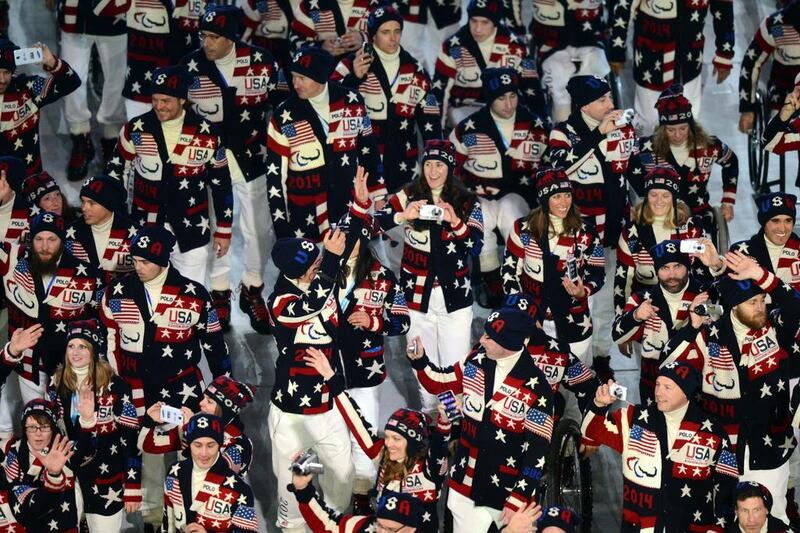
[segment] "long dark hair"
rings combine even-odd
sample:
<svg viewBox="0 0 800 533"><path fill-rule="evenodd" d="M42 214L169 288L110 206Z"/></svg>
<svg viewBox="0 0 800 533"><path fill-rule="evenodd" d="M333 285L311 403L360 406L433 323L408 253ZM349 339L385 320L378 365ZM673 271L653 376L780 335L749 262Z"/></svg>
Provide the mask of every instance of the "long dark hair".
<svg viewBox="0 0 800 533"><path fill-rule="evenodd" d="M374 280L369 277L373 265L376 259L367 241L361 240L360 245L357 262L354 268L354 286L358 286L363 280L369 278L370 286L374 285ZM346 287L346 278L351 275L350 267L346 262L340 270L340 274L339 283L342 288Z"/></svg>
<svg viewBox="0 0 800 533"><path fill-rule="evenodd" d="M440 198L452 206L457 217L466 223L466 218L471 212L473 203L475 202L476 196L464 187L463 184L450 173L449 173L442 190ZM432 204L433 202L433 195L423 171L409 184L405 187L408 202L425 199ZM413 228L418 231L424 230L430 226L430 222L417 219L412 222Z"/></svg>

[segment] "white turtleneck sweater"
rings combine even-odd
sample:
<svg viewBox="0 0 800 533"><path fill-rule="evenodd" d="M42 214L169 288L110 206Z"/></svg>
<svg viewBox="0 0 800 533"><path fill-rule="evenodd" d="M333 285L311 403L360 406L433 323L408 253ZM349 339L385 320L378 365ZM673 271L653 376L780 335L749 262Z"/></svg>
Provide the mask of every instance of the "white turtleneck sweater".
<svg viewBox="0 0 800 533"><path fill-rule="evenodd" d="M549 245L551 252L552 252L557 242L559 237L562 233L564 229L563 221L560 217L550 214L548 216L550 222L551 230L548 234L548 239Z"/></svg>
<svg viewBox="0 0 800 533"><path fill-rule="evenodd" d="M114 215L113 212L106 222L101 223L91 226L92 234L98 257L101 261L110 236L110 232L114 219Z"/></svg>
<svg viewBox="0 0 800 533"><path fill-rule="evenodd" d="M340 9L346 27L349 19L352 13L352 9L354 4L354 0L338 0L338 5Z"/></svg>
<svg viewBox="0 0 800 533"><path fill-rule="evenodd" d="M497 30L495 26L493 33L482 42L477 44L485 62L488 64L495 41Z"/></svg>
<svg viewBox="0 0 800 533"><path fill-rule="evenodd" d="M684 165L689 157L689 148L687 143L683 143L682 145L676 145L670 144L670 149L678 165Z"/></svg>
<svg viewBox="0 0 800 533"><path fill-rule="evenodd" d="M7 228L10 226L11 216L12 216L13 206L15 199L15 195L13 192L9 201L3 203L0 207L0 227Z"/></svg>
<svg viewBox="0 0 800 533"><path fill-rule="evenodd" d="M394 53L390 54L383 51L376 46L375 48L375 52L379 59L387 76L389 82L392 86L400 66L400 48Z"/></svg>
<svg viewBox="0 0 800 533"><path fill-rule="evenodd" d="M437 188L431 189L433 201L434 204L438 203L442 193L444 185L438 187Z"/></svg>
<svg viewBox="0 0 800 533"><path fill-rule="evenodd" d="M328 84L326 83L321 93L308 99L308 101L318 116L322 126L327 136L329 129L330 116L329 95Z"/></svg>
<svg viewBox="0 0 800 533"><path fill-rule="evenodd" d="M652 227L654 234L656 243L659 243L665 240L670 240L672 233L672 228L666 227L666 216L654 216L653 219Z"/></svg>
<svg viewBox="0 0 800 533"><path fill-rule="evenodd" d="M777 271L777 267L780 256L784 248L784 245L778 245L773 243L765 235L764 239L773 269L773 271Z"/></svg>
<svg viewBox="0 0 800 533"><path fill-rule="evenodd" d="M600 122L594 119L582 111L581 110L581 115L585 123L586 123L590 130L594 130L595 129L599 126Z"/></svg>
<svg viewBox="0 0 800 533"><path fill-rule="evenodd" d="M511 355L497 360L496 361L496 366L493 387L493 393L497 391L521 356L523 350L521 350Z"/></svg>
<svg viewBox="0 0 800 533"><path fill-rule="evenodd" d="M506 150L509 146L512 138L516 116L515 114L507 119L501 117L490 111L492 117L498 131L501 135Z"/></svg>
<svg viewBox="0 0 800 533"><path fill-rule="evenodd" d="M172 154L179 140L185 117L185 112L181 111L180 115L176 118L168 121L161 122L162 133L163 133L168 153Z"/></svg>
<svg viewBox="0 0 800 533"><path fill-rule="evenodd" d="M201 468L197 466L193 462L193 466L191 476L191 490L192 500L196 502L197 496L203 484L207 473L209 472L210 468ZM215 460L211 465L215 464ZM218 452L217 459L219 456Z"/></svg>
<svg viewBox="0 0 800 533"><path fill-rule="evenodd" d="M144 288L147 296L151 314L157 306L159 301L162 290L170 267L168 266L163 272L151 280L144 283Z"/></svg>
<svg viewBox="0 0 800 533"><path fill-rule="evenodd" d="M72 369L75 375L76 375L78 388L85 382L89 372L89 364L79 368L73 366Z"/></svg>
<svg viewBox="0 0 800 533"><path fill-rule="evenodd" d="M678 293L672 293L661 288L662 293L667 303L669 308L670 316L676 316L679 307L683 299L684 294L688 287L689 284L688 281Z"/></svg>
<svg viewBox="0 0 800 533"><path fill-rule="evenodd" d="M677 437L680 425L688 409L688 401L684 406L673 411L664 413L667 430L667 442L670 452Z"/></svg>
<svg viewBox="0 0 800 533"><path fill-rule="evenodd" d="M236 48L234 45L227 55L214 61L217 68L227 84L230 85L233 79L233 74L236 62ZM230 149L226 148L226 155L230 174L233 183L239 183L244 181L244 176L234 154ZM169 148L169 143L167 143Z"/></svg>

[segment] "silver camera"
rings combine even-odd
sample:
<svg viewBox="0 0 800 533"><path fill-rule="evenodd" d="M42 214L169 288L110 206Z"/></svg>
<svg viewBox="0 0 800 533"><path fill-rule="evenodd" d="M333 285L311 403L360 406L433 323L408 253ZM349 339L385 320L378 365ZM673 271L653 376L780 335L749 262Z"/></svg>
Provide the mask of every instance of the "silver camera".
<svg viewBox="0 0 800 533"><path fill-rule="evenodd" d="M615 121L615 124L620 127L630 124L634 117L635 113L634 109L629 108L629 109L624 110L622 116Z"/></svg>
<svg viewBox="0 0 800 533"><path fill-rule="evenodd" d="M444 209L438 206L434 205L427 204L420 207L419 214L419 219L424 220L442 222L444 218Z"/></svg>
<svg viewBox="0 0 800 533"><path fill-rule="evenodd" d="M716 320L720 318L724 313L724 309L722 305L711 303L701 303L695 306L694 311L697 315L710 318Z"/></svg>
<svg viewBox="0 0 800 533"><path fill-rule="evenodd" d="M609 388L609 394L620 400L625 401L627 400L627 387L614 383Z"/></svg>
<svg viewBox="0 0 800 533"><path fill-rule="evenodd" d="M301 475L323 474L325 470L324 465L320 463L317 454L311 449L309 449L298 457L290 466L290 470L296 474Z"/></svg>
<svg viewBox="0 0 800 533"><path fill-rule="evenodd" d="M686 239L680 241L680 253L692 254L694 253L701 254L705 252L705 244L701 243L696 239Z"/></svg>

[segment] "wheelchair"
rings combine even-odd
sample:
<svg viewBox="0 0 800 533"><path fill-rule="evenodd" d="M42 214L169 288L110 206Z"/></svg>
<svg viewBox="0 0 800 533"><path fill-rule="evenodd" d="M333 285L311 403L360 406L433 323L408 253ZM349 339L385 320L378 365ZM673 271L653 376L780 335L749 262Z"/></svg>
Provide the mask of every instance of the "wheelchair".
<svg viewBox="0 0 800 533"><path fill-rule="evenodd" d="M556 425L552 435L550 452L547 459L547 465L545 474L546 488L544 496L544 507L556 505L562 507L568 507L581 516L582 520L581 533L591 533L593 501L592 472L590 458L582 456L580 452L581 438L581 430L578 422L568 418L562 418Z"/></svg>
<svg viewBox="0 0 800 533"><path fill-rule="evenodd" d="M770 117L769 101L765 91L760 87L756 93L756 105L753 129L748 134L748 162L750 183L755 197L771 192L776 185L778 191L784 192L786 188L786 154L775 155L778 159L778 175L771 181L769 175L771 154L763 148L763 135ZM798 169L798 175L796 183L800 186L800 163Z"/></svg>

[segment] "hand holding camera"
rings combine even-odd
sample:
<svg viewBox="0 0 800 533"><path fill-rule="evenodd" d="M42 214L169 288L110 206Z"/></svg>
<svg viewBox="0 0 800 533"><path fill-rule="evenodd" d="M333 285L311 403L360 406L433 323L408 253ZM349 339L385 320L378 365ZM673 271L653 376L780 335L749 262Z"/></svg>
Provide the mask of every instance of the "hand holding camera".
<svg viewBox="0 0 800 533"><path fill-rule="evenodd" d="M612 380L608 380L607 384L602 384L597 388L594 400L595 405L599 407L606 407L611 405L619 399L625 401L627 398L627 388L618 384Z"/></svg>
<svg viewBox="0 0 800 533"><path fill-rule="evenodd" d="M323 474L325 471L324 465L320 462L316 453L310 447L309 449L297 456L293 461L289 469L295 474L301 476L309 476L317 474Z"/></svg>
<svg viewBox="0 0 800 533"><path fill-rule="evenodd" d="M628 108L622 112L621 116L615 120L615 125L618 127L623 127L631 123L635 115L634 109Z"/></svg>

